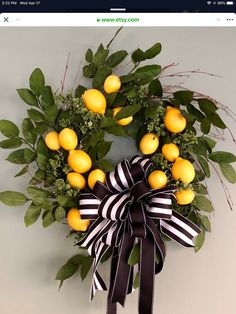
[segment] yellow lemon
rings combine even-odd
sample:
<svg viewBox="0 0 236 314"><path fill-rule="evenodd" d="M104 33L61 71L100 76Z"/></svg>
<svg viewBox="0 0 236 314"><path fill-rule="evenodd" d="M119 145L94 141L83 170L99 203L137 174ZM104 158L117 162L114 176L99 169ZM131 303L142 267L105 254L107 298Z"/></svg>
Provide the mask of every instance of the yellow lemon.
<svg viewBox="0 0 236 314"><path fill-rule="evenodd" d="M93 112L101 114L104 114L106 110L106 99L105 97L99 90L95 89L88 89L90 90L86 90L83 95L83 100L85 105L87 109Z"/></svg>
<svg viewBox="0 0 236 314"><path fill-rule="evenodd" d="M162 148L162 153L164 158L169 161L172 162L174 162L179 156L179 149L177 145L173 143L168 143L170 144L164 144Z"/></svg>
<svg viewBox="0 0 236 314"><path fill-rule="evenodd" d="M52 131L48 133L47 134L45 137L45 142L47 146L50 150L55 150L55 151L59 150L61 146L60 147L59 139L59 135L56 131Z"/></svg>
<svg viewBox="0 0 236 314"><path fill-rule="evenodd" d="M115 75L109 75L106 79L104 83L104 89L107 94L114 93L119 91L121 86L121 82L119 77Z"/></svg>
<svg viewBox="0 0 236 314"><path fill-rule="evenodd" d="M186 120L184 116L182 115L180 110L172 107L173 108L167 108L167 109L164 116L164 122L165 126L169 131L173 133L177 133L181 132L185 129L186 125Z"/></svg>
<svg viewBox="0 0 236 314"><path fill-rule="evenodd" d="M87 230L90 224L90 220L88 219L81 219L80 213L78 209L76 208L71 208L68 213L67 216L67 221L69 226L74 230L84 232Z"/></svg>
<svg viewBox="0 0 236 314"><path fill-rule="evenodd" d="M84 173L88 171L92 166L92 162L90 156L85 152L81 150L71 150L69 153L68 160L67 160L69 165L72 169L73 170L78 173Z"/></svg>
<svg viewBox="0 0 236 314"><path fill-rule="evenodd" d="M67 174L67 180L71 187L73 188L80 189L80 190L84 189L86 185L86 181L84 177L80 174L75 172L71 172Z"/></svg>
<svg viewBox="0 0 236 314"><path fill-rule="evenodd" d="M176 200L179 205L186 205L192 202L195 196L195 192L194 194L193 190L189 189L186 189L178 191L175 193Z"/></svg>
<svg viewBox="0 0 236 314"><path fill-rule="evenodd" d="M61 146L66 150L71 150L75 149L78 144L78 138L74 130L73 130L69 128L64 128L59 134L59 141Z"/></svg>
<svg viewBox="0 0 236 314"><path fill-rule="evenodd" d="M133 118L133 116L129 116L129 117L118 120L116 122L118 125L125 126L132 122ZM115 118L116 114L123 108L121 107L115 107L113 110L113 118Z"/></svg>
<svg viewBox="0 0 236 314"><path fill-rule="evenodd" d="M106 176L105 172L100 169L93 169L95 170L91 171L88 177L88 184L91 190L93 189L96 182L99 181L103 183L105 182Z"/></svg>
<svg viewBox="0 0 236 314"><path fill-rule="evenodd" d="M163 171L159 170L154 170L148 177L148 182L149 186L153 189L157 189L164 188L166 186L167 182L167 177L165 173Z"/></svg>
<svg viewBox="0 0 236 314"><path fill-rule="evenodd" d="M178 157L172 166L171 171L172 175L175 180L179 180L183 182L184 183L189 183L194 180L195 174L195 170L191 162L185 159Z"/></svg>
<svg viewBox="0 0 236 314"><path fill-rule="evenodd" d="M159 144L159 139L156 134L152 133L146 133L142 138L140 142L140 151L145 155L153 154L157 149Z"/></svg>

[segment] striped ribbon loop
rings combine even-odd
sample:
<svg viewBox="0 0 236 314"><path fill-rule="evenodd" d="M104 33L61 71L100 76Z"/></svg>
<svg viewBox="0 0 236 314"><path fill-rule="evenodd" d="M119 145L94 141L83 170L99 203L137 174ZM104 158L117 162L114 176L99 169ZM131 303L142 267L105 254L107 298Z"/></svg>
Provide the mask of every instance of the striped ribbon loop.
<svg viewBox="0 0 236 314"><path fill-rule="evenodd" d="M107 314L116 314L116 301L123 305L127 294L132 292L133 276L134 269L128 263L128 259L134 244L138 241L140 245L140 285L139 314L152 314L153 282L155 273L160 272L163 266L165 257L165 245L161 236L160 231L181 245L187 247L194 247L193 238L200 233L201 229L189 220L172 209L172 199L177 187L171 186L161 189L152 190L146 184L146 175L149 168L152 164L150 159L137 156L128 159L124 160L118 164L114 171L106 174L106 184L96 183L92 193L83 193L80 197L79 206L82 219L89 219L93 221L86 235L77 245L86 247L90 255L94 257L93 274L91 289L91 299L93 298L97 290L106 290L106 286L98 271L100 261L109 248L113 246L113 255L111 265L111 279L108 298L108 305ZM156 264L156 252L161 260ZM156 220L159 220L160 232L157 227Z"/></svg>

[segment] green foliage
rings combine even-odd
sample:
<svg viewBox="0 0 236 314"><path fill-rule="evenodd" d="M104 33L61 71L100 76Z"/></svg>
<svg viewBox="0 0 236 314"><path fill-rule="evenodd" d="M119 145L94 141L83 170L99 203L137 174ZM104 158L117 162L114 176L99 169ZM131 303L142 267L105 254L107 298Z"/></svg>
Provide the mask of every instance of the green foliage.
<svg viewBox="0 0 236 314"><path fill-rule="evenodd" d="M22 132L25 139L27 141L32 144L36 144L35 143L37 139L37 135L33 132L34 128L34 126L32 122L29 118L25 118L23 121L22 126Z"/></svg>
<svg viewBox="0 0 236 314"><path fill-rule="evenodd" d="M18 94L23 101L27 104L31 106L38 106L38 102L36 97L32 92L32 91L28 89L23 88L21 89L17 89Z"/></svg>
<svg viewBox="0 0 236 314"><path fill-rule="evenodd" d="M116 114L115 119L118 120L129 117L130 116L132 116L138 112L141 108L140 104L133 104L135 105L131 105L124 107Z"/></svg>
<svg viewBox="0 0 236 314"><path fill-rule="evenodd" d="M213 153L209 154L209 158L213 161L219 163L232 163L236 161L236 156L233 154L229 152L219 151L215 151L217 152L211 152Z"/></svg>
<svg viewBox="0 0 236 314"><path fill-rule="evenodd" d="M205 239L205 233L203 230L196 238L195 242L195 246L194 248L195 252L198 252L202 247L204 243Z"/></svg>
<svg viewBox="0 0 236 314"><path fill-rule="evenodd" d="M5 192L0 192L0 201L6 205L11 206L19 206L23 205L28 202L28 198L23 194L19 192L9 191L3 191Z"/></svg>
<svg viewBox="0 0 236 314"><path fill-rule="evenodd" d="M1 141L0 144L0 148L9 149L13 148L17 148L21 146L22 144L22 140L20 138L16 137L15 138L11 138L6 140Z"/></svg>
<svg viewBox="0 0 236 314"><path fill-rule="evenodd" d="M31 89L36 96L40 96L42 94L45 84L45 80L44 76L42 72L39 68L36 68L32 73L29 80L30 86Z"/></svg>
<svg viewBox="0 0 236 314"><path fill-rule="evenodd" d="M12 122L8 120L3 120L5 119L1 120L0 121L0 130L3 135L8 138L13 138L18 136L19 134L19 130L17 126Z"/></svg>
<svg viewBox="0 0 236 314"><path fill-rule="evenodd" d="M140 259L140 246L139 244L135 244L131 252L128 260L128 264L131 266L133 266L138 263L139 263Z"/></svg>
<svg viewBox="0 0 236 314"><path fill-rule="evenodd" d="M105 80L112 72L112 68L110 67L100 67L95 74L92 82L93 88L100 89L101 89L103 85Z"/></svg>
<svg viewBox="0 0 236 314"><path fill-rule="evenodd" d="M192 203L197 209L207 212L212 212L214 209L210 200L204 196L202 195L196 195Z"/></svg>
<svg viewBox="0 0 236 314"><path fill-rule="evenodd" d="M225 163L219 163L220 168L223 175L229 182L234 184L235 182L236 184L236 174L235 170L232 166L231 164Z"/></svg>
<svg viewBox="0 0 236 314"><path fill-rule="evenodd" d="M31 203L25 214L24 218L25 226L27 227L35 223L39 217L41 213L41 209L40 206L36 205L32 203Z"/></svg>
<svg viewBox="0 0 236 314"><path fill-rule="evenodd" d="M119 50L121 51L118 51L109 56L106 61L106 66L111 67L112 67L112 68L117 66L126 58L128 54L127 51L123 50Z"/></svg>
<svg viewBox="0 0 236 314"><path fill-rule="evenodd" d="M174 98L178 100L179 100L182 105L188 105L192 102L193 98L193 92L191 91L178 91L174 93Z"/></svg>

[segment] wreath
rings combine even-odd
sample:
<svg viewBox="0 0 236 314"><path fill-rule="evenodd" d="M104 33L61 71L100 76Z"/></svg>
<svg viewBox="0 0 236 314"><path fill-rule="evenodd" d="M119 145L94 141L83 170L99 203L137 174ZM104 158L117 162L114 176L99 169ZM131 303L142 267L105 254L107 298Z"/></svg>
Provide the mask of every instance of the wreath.
<svg viewBox="0 0 236 314"><path fill-rule="evenodd" d="M123 305L127 294L140 286L139 305L139 313L144 314L152 313L154 275L162 270L166 253L165 241L172 240L185 247L194 247L196 252L203 246L206 232L212 231L208 214L214 210L207 191L206 180L214 169L219 177L230 208L232 206L226 184L222 179L221 174L231 183L236 183L236 175L231 163L235 162L236 158L231 152L215 151L218 137L215 133L222 134L222 129L228 129L219 114L219 109L224 113L232 115L228 108L211 98L177 85L173 86L164 86L162 79L168 69L176 65L162 66L155 64L141 65L142 62L155 58L161 51L161 44L157 43L145 51L137 49L130 54L133 68L122 76L115 75L116 69L129 55L124 49L110 54L110 47L119 30L106 47L101 44L95 52L88 48L85 57L87 63L83 68L83 76L91 80L88 88L80 85L73 91L64 94L64 83L68 66L68 61L60 93L53 93L51 87L45 84L45 79L41 70L37 67L30 76L29 82L30 88L22 88L17 90L20 97L28 106L27 117L23 120L21 130L10 120L0 120L0 131L7 139L0 142L0 147L6 149L16 149L5 159L12 163L24 166L14 177L18 177L27 173L30 177L26 195L12 191L4 191L0 193L0 201L7 205L18 206L29 203L24 219L25 225L30 226L42 215L43 228L55 222L67 224L69 236L73 238L76 247L84 249L70 259L57 273L56 279L60 281L60 287L63 281L79 271L83 281L92 267L91 299L97 290L106 290L106 285L98 270L99 264L111 259L111 271L107 307L107 313L112 314L116 313L116 303ZM107 156L113 142L107 140L107 134L122 137L131 137L136 143L139 153L133 157L127 151L127 158L114 166ZM193 73L204 73L196 70L172 74L168 76L185 77Z"/></svg>

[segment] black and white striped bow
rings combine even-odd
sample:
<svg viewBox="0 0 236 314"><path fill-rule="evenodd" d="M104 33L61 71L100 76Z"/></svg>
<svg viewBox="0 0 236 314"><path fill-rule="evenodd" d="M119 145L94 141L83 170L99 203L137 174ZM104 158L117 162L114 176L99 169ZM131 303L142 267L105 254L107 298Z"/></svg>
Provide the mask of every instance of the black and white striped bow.
<svg viewBox="0 0 236 314"><path fill-rule="evenodd" d="M83 193L80 197L79 207L81 218L94 220L89 229L87 235L77 244L88 249L89 254L94 257L93 276L91 290L91 299L94 297L96 290L106 290L106 286L98 271L100 261L109 248L113 246L113 253L110 286L108 300L108 314L116 314L116 301L123 305L126 295L132 291L133 279L133 268L128 263L128 259L134 244L138 241L140 245L140 285L139 314L152 314L153 283L154 274L161 271L165 257L165 245L159 230L173 240L186 247L194 247L193 238L202 231L196 225L172 209L172 200L173 194L176 190L176 186L169 186L165 188L153 190L147 187L146 180L146 173L151 164L150 160L139 156L135 156L128 160L124 160L118 164L114 171L106 174L106 184L97 182L92 193ZM160 257L156 264L156 255Z"/></svg>

